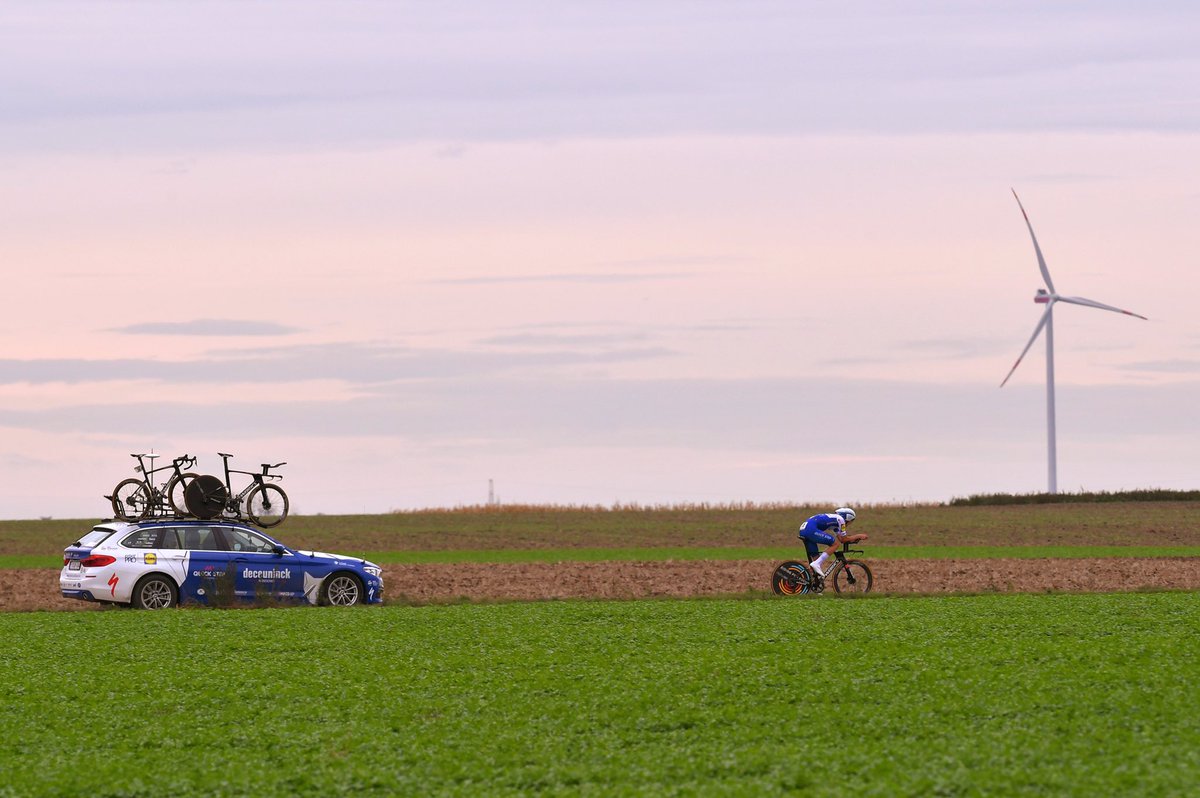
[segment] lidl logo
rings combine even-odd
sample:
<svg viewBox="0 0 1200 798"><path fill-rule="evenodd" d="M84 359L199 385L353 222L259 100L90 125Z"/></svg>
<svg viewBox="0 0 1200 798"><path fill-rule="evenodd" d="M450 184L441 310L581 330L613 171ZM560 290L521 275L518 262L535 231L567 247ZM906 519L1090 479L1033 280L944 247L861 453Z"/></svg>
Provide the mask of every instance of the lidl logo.
<svg viewBox="0 0 1200 798"><path fill-rule="evenodd" d="M146 553L144 556L144 560L145 564L149 565L153 565L157 563L157 558L156 554L152 553Z"/></svg>

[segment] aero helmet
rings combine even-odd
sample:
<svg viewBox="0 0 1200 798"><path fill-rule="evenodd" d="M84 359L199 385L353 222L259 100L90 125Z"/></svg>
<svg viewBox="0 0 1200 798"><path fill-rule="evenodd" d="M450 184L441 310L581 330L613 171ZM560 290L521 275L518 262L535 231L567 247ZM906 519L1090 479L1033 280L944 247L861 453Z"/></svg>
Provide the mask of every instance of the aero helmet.
<svg viewBox="0 0 1200 798"><path fill-rule="evenodd" d="M852 509L847 507L843 507L835 510L835 514L841 516L847 524L856 518L856 512Z"/></svg>

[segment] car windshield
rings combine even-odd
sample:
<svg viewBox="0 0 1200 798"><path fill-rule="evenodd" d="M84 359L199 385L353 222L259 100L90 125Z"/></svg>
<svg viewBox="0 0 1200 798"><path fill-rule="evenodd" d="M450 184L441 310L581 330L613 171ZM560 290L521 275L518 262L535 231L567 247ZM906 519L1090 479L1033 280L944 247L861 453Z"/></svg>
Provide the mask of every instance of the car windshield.
<svg viewBox="0 0 1200 798"><path fill-rule="evenodd" d="M114 533L113 530L97 527L79 539L77 546L91 548L98 545Z"/></svg>

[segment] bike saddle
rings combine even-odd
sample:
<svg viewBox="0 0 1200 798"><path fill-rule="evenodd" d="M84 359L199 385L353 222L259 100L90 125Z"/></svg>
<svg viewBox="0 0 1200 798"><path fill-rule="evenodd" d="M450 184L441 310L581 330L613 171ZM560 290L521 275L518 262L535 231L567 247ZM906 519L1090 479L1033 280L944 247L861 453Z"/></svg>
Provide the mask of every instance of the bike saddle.
<svg viewBox="0 0 1200 798"><path fill-rule="evenodd" d="M161 455L153 453L147 454L131 454L130 456L135 458L142 457L149 459L154 459L159 457Z"/></svg>
<svg viewBox="0 0 1200 798"><path fill-rule="evenodd" d="M233 456L234 455L229 454L221 453L218 452L218 456L219 456L223 458L229 458Z"/></svg>

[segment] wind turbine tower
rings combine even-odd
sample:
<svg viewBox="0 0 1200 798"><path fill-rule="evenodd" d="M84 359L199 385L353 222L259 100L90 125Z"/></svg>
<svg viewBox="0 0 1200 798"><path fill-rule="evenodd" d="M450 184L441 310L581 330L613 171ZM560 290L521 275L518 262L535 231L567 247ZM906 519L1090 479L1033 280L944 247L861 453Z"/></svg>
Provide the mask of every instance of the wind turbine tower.
<svg viewBox="0 0 1200 798"><path fill-rule="evenodd" d="M1014 189L1013 191L1031 236L1045 288L1038 290L1034 298L1034 303L1045 304L1046 308L1028 342L1000 387L1006 384L1043 329L1045 329L1046 353L1047 419L1048 449L1048 493L1057 493L1056 427L1053 331L1053 310L1056 303L1060 302L1111 311L1146 320L1145 316L1081 297L1062 296L1057 293L1028 216Z"/></svg>

